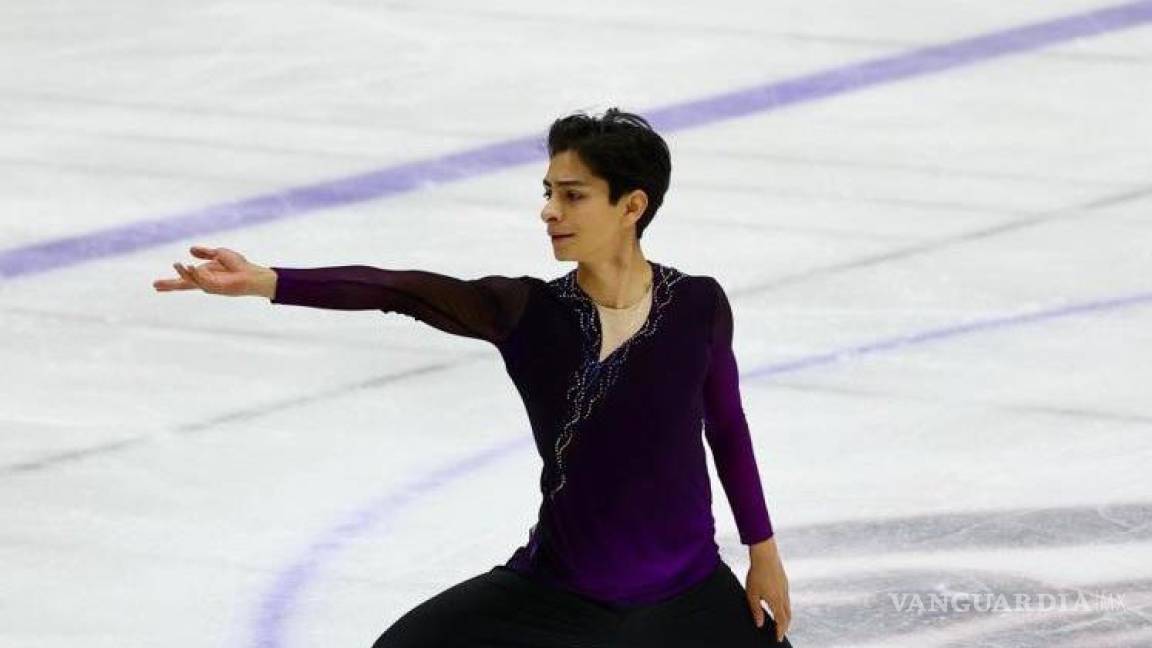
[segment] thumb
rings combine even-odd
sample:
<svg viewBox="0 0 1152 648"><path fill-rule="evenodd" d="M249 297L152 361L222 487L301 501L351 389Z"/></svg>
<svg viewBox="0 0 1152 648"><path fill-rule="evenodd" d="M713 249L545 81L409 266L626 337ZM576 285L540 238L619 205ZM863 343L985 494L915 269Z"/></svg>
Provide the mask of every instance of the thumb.
<svg viewBox="0 0 1152 648"><path fill-rule="evenodd" d="M236 271L243 270L248 264L246 258L239 253L227 248L215 248L213 252L215 260L221 264L229 271Z"/></svg>

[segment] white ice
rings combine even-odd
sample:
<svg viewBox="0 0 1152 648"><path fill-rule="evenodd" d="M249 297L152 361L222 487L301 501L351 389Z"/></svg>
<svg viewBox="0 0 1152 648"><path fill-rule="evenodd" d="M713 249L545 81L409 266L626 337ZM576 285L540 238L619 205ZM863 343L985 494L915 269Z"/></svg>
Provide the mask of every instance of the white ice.
<svg viewBox="0 0 1152 648"><path fill-rule="evenodd" d="M643 241L648 258L722 281L732 298L744 402L792 596L795 646L1152 646L1152 191L1152 26L1135 27L667 135L674 162L671 192ZM0 281L0 645L5 648L262 647L367 646L409 607L504 560L524 541L536 513L538 465L523 409L494 348L394 315L324 311L151 288L193 244L232 247L261 265L417 267L457 275L561 275L539 218L545 161L357 205L332 208ZM0 252L537 133L562 114L617 106L635 112L1104 6L1086 1L882 3L727 0L706 3L628 2L232 2L6 0L0 13ZM923 612L896 606L901 594L1082 592L1119 597L1122 609ZM1100 302L1098 307L856 353L851 350L903 336ZM749 563L720 487L713 481L718 543L740 577ZM839 350L839 360L774 374L773 366Z"/></svg>

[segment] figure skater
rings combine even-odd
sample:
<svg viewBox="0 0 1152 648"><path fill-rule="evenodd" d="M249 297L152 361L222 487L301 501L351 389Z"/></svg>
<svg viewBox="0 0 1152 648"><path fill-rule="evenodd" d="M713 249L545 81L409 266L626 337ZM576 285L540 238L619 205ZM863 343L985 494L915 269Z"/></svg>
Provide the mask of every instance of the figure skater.
<svg viewBox="0 0 1152 648"><path fill-rule="evenodd" d="M403 314L449 334L484 340L497 348L524 403L542 463L538 519L508 561L445 589L406 612L380 635L373 648L735 648L791 645L785 634L791 619L788 585L766 506L739 390L730 302L713 276L692 274L646 259L639 243L669 188L671 165L667 144L643 117L612 108L599 117L576 113L554 121L547 136L549 163L543 182L545 203L540 215L556 260L577 262L574 269L553 279L493 275L466 280L429 271L353 265L309 268L262 267L228 248L191 247L192 256L208 261L198 266L174 263L179 278L155 280L156 291L200 289L209 294L263 296L274 304ZM743 586L718 552L702 429L751 563Z"/></svg>

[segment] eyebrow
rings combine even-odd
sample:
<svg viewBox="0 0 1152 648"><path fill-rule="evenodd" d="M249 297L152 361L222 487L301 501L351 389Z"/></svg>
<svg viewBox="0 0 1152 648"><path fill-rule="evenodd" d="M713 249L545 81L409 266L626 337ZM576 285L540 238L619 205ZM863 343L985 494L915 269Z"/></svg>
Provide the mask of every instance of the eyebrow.
<svg viewBox="0 0 1152 648"><path fill-rule="evenodd" d="M580 185L585 186L588 184L578 179L567 179L563 180L558 180L556 184L559 185ZM543 179L543 184L548 187L550 187L553 185L547 179Z"/></svg>

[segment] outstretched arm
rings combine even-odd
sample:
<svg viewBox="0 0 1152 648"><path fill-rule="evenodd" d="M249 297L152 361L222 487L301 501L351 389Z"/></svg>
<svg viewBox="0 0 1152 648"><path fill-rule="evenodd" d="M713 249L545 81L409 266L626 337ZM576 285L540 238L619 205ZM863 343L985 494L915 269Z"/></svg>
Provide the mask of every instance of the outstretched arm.
<svg viewBox="0 0 1152 648"><path fill-rule="evenodd" d="M424 270L386 269L364 265L348 265L313 268L270 267L277 277L271 303L344 310L378 310L403 314L448 333L498 343L507 337L517 324L527 304L529 284L521 278L491 275L473 279L463 279Z"/></svg>
<svg viewBox="0 0 1152 648"><path fill-rule="evenodd" d="M209 261L198 266L173 265L180 278L155 280L152 285L158 291L202 290L207 293L234 296L256 295L266 297L273 303L346 310L378 310L404 314L449 333L500 343L515 329L527 306L531 285L527 276L515 277L489 275L475 279L464 279L422 270L391 270L362 265L304 268L265 267L250 262L241 254L231 249L192 246L192 255Z"/></svg>

